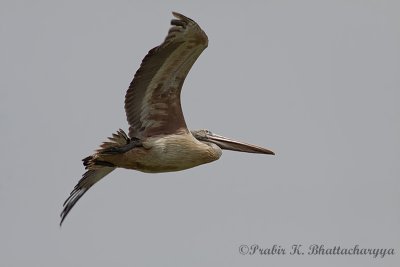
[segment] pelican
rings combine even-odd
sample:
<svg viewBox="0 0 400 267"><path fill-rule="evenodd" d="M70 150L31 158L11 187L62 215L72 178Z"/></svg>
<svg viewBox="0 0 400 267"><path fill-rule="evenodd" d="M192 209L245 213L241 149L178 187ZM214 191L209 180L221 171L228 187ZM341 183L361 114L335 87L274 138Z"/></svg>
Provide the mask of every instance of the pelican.
<svg viewBox="0 0 400 267"><path fill-rule="evenodd" d="M171 27L168 32L167 36L162 44L150 50L144 58L127 91L125 98L125 108L129 129L128 136L121 128L97 149L94 154L83 159L86 171L64 203L61 218L60 226L79 199L97 182L117 168L126 168L148 173L172 172L188 169L203 164L212 162L220 158L223 149L243 152L275 155L272 151L265 148L237 141L215 134L208 130L201 130L189 131L186 125L182 111L180 97L182 86L187 75L192 66L201 53L208 45L208 37L195 21L179 13L172 12L175 19L171 19Z"/></svg>

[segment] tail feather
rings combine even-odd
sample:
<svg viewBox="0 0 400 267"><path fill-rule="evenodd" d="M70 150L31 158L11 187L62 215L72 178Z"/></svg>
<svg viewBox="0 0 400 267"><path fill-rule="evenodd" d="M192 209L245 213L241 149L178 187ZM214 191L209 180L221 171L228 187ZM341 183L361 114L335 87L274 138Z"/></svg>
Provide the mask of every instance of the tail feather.
<svg viewBox="0 0 400 267"><path fill-rule="evenodd" d="M125 146L130 143L131 140L130 139L122 129L119 129L117 132L112 134L112 137L108 137L109 141L106 141L101 144L99 149L96 150L96 152L101 153L105 152L110 149L121 147Z"/></svg>
<svg viewBox="0 0 400 267"><path fill-rule="evenodd" d="M108 152L116 153L114 151L126 150L126 147L130 148L131 139L130 139L123 130L119 129L119 130L110 137L109 136L109 141L104 142L96 152L92 155L87 157L82 160L85 167L86 171L66 200L63 205L63 210L60 216L61 218L60 226L61 226L66 217L74 206L83 195L96 183L115 169L116 167L115 165L107 161L102 160L101 155L108 154ZM136 142L132 142L132 145L138 143Z"/></svg>

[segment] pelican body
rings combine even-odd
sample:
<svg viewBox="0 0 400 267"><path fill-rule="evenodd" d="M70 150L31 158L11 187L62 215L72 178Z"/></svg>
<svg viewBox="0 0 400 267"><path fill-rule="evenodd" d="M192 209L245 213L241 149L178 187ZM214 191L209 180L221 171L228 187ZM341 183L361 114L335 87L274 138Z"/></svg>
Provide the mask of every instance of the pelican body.
<svg viewBox="0 0 400 267"><path fill-rule="evenodd" d="M117 168L126 168L148 173L154 173L178 171L187 169L214 161L220 158L223 149L252 153L267 154L274 154L271 150L261 147L233 140L213 133L208 130L189 131L185 122L180 101L180 95L183 83L189 71L196 60L208 44L207 36L197 23L181 14L172 12L176 18L171 21L171 27L166 38L162 44L150 50L143 60L128 89L125 98L125 109L129 126L129 134L120 129L115 133L90 156L86 157L83 161L86 171L65 202L61 217L61 225L70 211L77 202L94 184Z"/></svg>
<svg viewBox="0 0 400 267"><path fill-rule="evenodd" d="M134 148L124 153L113 155L103 155L101 159L111 163L116 166L124 168L138 170L144 172L153 173L178 171L190 168L217 160L222 155L222 150L216 144L199 142L190 132L188 133L167 135L162 137L151 137L142 142L142 146Z"/></svg>

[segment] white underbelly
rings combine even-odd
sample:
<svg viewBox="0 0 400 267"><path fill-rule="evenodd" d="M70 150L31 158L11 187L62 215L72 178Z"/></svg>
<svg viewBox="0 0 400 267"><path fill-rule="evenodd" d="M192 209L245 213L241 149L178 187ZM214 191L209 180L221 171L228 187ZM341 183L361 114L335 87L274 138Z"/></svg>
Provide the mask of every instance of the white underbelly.
<svg viewBox="0 0 400 267"><path fill-rule="evenodd" d="M146 154L138 160L138 170L145 172L166 172L183 170L214 161L220 157L221 153L208 145L200 142L191 135L174 135L157 139L149 140L144 143L144 147L148 149Z"/></svg>

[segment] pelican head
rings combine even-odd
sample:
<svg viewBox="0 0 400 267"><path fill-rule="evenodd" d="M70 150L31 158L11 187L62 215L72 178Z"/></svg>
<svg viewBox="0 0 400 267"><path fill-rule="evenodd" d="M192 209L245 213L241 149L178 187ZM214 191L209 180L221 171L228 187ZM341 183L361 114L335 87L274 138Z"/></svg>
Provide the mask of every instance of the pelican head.
<svg viewBox="0 0 400 267"><path fill-rule="evenodd" d="M222 149L242 152L275 155L275 153L265 148L250 144L230 139L220 135L215 134L208 130L204 129L198 130L191 131L192 135L198 140L205 143L211 143L216 145Z"/></svg>

